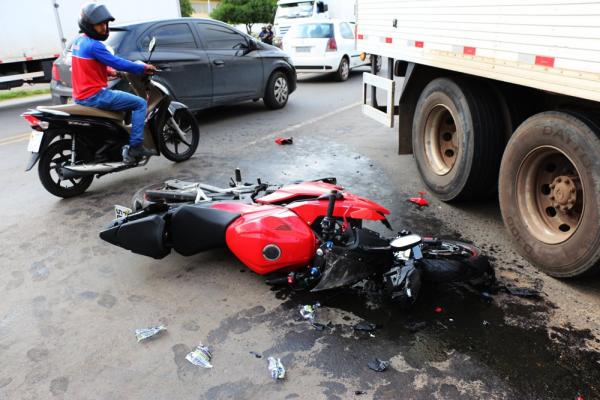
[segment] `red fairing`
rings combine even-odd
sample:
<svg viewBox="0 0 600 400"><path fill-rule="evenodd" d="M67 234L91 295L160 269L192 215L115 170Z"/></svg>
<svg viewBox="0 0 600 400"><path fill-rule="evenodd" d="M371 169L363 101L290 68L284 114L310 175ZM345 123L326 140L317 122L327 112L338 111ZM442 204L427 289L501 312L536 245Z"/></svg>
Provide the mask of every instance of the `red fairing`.
<svg viewBox="0 0 600 400"><path fill-rule="evenodd" d="M314 256L316 249L316 238L309 226L305 223L293 212L279 206L261 206L241 205L236 211L242 213L241 217L236 220L226 229L226 242L230 250L235 254L238 259L256 273L263 275L285 268L291 269L308 265ZM218 208L233 210L235 204L221 204ZM253 212L250 208L254 208Z"/></svg>
<svg viewBox="0 0 600 400"><path fill-rule="evenodd" d="M381 220L385 219L385 215L389 215L390 211L384 207L367 199L348 192L342 192L343 198L336 201L333 216L346 219L347 218L366 220ZM312 225L317 218L325 216L327 211L328 203L327 199L291 203L286 206L300 216L308 225Z"/></svg>
<svg viewBox="0 0 600 400"><path fill-rule="evenodd" d="M296 198L318 197L324 194L328 194L331 190L335 190L342 191L343 187L322 182L304 182L299 184L284 186L273 193L262 197L256 200L257 203L264 204L277 204L290 201Z"/></svg>

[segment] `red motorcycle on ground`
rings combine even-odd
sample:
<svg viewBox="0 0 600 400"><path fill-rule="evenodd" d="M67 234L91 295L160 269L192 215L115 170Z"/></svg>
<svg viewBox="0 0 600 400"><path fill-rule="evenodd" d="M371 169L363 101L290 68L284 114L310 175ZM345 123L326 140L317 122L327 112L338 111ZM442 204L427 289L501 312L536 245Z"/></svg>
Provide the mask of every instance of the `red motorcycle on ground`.
<svg viewBox="0 0 600 400"><path fill-rule="evenodd" d="M258 180L256 184L243 184L238 170L228 189L200 183L172 180L140 190L134 197L134 212L117 219L99 235L103 240L136 253L159 259L165 257L173 250L184 256L191 256L212 249L226 247L246 266L257 273L268 277L268 283L290 285L294 288L316 291L350 286L364 281L400 303L411 305L416 299L423 281L441 282L462 281L475 283L493 280L494 271L475 246L460 242L421 237L404 231L394 238L384 238L379 233L363 227L363 221L379 221L391 229L386 217L390 212L380 204L346 191L333 177L282 186L271 186Z"/></svg>

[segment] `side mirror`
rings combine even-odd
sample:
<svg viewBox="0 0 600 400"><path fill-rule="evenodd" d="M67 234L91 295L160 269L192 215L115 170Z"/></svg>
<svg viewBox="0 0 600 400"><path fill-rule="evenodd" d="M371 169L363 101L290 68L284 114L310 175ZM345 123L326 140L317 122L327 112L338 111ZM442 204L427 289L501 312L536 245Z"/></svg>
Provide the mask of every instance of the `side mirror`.
<svg viewBox="0 0 600 400"><path fill-rule="evenodd" d="M149 53L152 53L154 50L156 46L156 37L152 37L151 41L149 43L148 49Z"/></svg>

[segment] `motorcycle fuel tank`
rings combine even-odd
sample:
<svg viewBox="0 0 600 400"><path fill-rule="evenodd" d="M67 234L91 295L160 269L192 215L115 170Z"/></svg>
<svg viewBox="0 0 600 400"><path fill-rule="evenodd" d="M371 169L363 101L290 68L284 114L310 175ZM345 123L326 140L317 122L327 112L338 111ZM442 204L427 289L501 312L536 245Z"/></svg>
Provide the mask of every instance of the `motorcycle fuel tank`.
<svg viewBox="0 0 600 400"><path fill-rule="evenodd" d="M235 254L238 259L256 273L263 275L285 268L292 268L309 264L313 258L316 250L316 238L310 227L293 212L282 207L270 207L266 209L258 207L256 211L244 213L227 228L226 237L227 246Z"/></svg>

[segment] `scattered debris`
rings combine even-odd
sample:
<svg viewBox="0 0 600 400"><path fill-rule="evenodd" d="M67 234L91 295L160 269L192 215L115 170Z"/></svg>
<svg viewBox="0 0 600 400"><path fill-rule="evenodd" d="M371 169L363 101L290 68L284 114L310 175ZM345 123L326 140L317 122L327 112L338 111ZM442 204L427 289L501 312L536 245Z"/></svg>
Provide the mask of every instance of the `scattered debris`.
<svg viewBox="0 0 600 400"><path fill-rule="evenodd" d="M254 351L253 351L248 352L256 357L254 358L262 358L262 355L261 354Z"/></svg>
<svg viewBox="0 0 600 400"><path fill-rule="evenodd" d="M481 292L481 294L480 294L483 300L487 303L491 303L493 300L492 296L487 292Z"/></svg>
<svg viewBox="0 0 600 400"><path fill-rule="evenodd" d="M282 364L280 359L278 358L269 357L268 360L268 368L271 374L271 376L274 380L283 379L285 376L285 369Z"/></svg>
<svg viewBox="0 0 600 400"><path fill-rule="evenodd" d="M360 395L363 395L367 393L366 391L358 390L357 390L353 393L358 396Z"/></svg>
<svg viewBox="0 0 600 400"><path fill-rule="evenodd" d="M186 360L195 365L200 366L204 368L211 368L213 367L210 362L212 358L212 353L208 347L200 344L193 351L186 355Z"/></svg>
<svg viewBox="0 0 600 400"><path fill-rule="evenodd" d="M435 313L442 313L444 311L442 307L438 306L434 309Z"/></svg>
<svg viewBox="0 0 600 400"><path fill-rule="evenodd" d="M313 305L304 305L300 310L300 314L302 318L307 319L313 322L316 316L316 311L320 306L320 302L319 304L318 302Z"/></svg>
<svg viewBox="0 0 600 400"><path fill-rule="evenodd" d="M382 372L386 370L387 369L389 365L389 361L384 361L377 358L375 358L375 359L369 362L368 365L369 368L377 372Z"/></svg>
<svg viewBox="0 0 600 400"><path fill-rule="evenodd" d="M164 325L160 325L160 326L151 327L147 328L136 329L135 332L136 338L137 336L137 341L140 342L150 338L158 334L167 330L167 329Z"/></svg>
<svg viewBox="0 0 600 400"><path fill-rule="evenodd" d="M512 295L527 298L538 299L542 298L539 292L535 290L527 288L516 287L510 286L506 285L508 286L504 286L505 290Z"/></svg>
<svg viewBox="0 0 600 400"><path fill-rule="evenodd" d="M353 330L361 332L366 332L370 334L376 330L377 326L376 324L366 321L361 321L353 326Z"/></svg>
<svg viewBox="0 0 600 400"><path fill-rule="evenodd" d="M419 197L412 197L407 200L419 206L420 207L429 206L428 200L423 197L426 193L427 192L417 192L419 193Z"/></svg>
<svg viewBox="0 0 600 400"><path fill-rule="evenodd" d="M275 143L276 143L279 145L289 145L293 144L293 137L286 138L282 137L278 137L275 139Z"/></svg>
<svg viewBox="0 0 600 400"><path fill-rule="evenodd" d="M316 329L320 331L322 331L326 329L326 328L330 329L334 328L330 320L327 324L320 323L316 322L311 322L311 325Z"/></svg>
<svg viewBox="0 0 600 400"><path fill-rule="evenodd" d="M482 326L487 326L491 325L489 321L485 320L484 319L482 323L484 325Z"/></svg>
<svg viewBox="0 0 600 400"><path fill-rule="evenodd" d="M404 326L409 332L414 333L426 327L427 323L425 321L422 321L418 322L406 322Z"/></svg>
<svg viewBox="0 0 600 400"><path fill-rule="evenodd" d="M582 395L578 394L576 398L576 400L584 400L584 397Z"/></svg>
<svg viewBox="0 0 600 400"><path fill-rule="evenodd" d="M453 318L449 318L448 321L450 322L454 322L454 319Z"/></svg>

